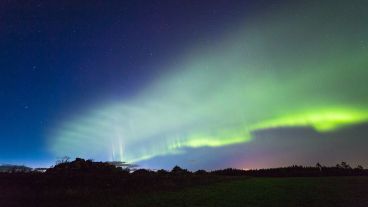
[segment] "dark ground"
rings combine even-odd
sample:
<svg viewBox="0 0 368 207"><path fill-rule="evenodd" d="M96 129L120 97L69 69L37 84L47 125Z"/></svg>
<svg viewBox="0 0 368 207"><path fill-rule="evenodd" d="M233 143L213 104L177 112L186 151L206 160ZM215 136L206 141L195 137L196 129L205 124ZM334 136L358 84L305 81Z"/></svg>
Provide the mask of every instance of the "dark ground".
<svg viewBox="0 0 368 207"><path fill-rule="evenodd" d="M322 177L318 178L244 178L234 181L226 182L199 187L192 187L178 192L162 193L157 193L149 196L139 197L129 206L206 206L219 206L224 207L229 206L250 206L254 207L263 206L276 206L285 207L289 206L306 207L322 206L326 207L333 206L345 206L364 207L368 206L368 177Z"/></svg>
<svg viewBox="0 0 368 207"><path fill-rule="evenodd" d="M176 176L164 175L160 176L140 175L128 176L96 175L66 175L55 177L54 175L48 176L41 174L0 174L0 207L21 206L76 206L80 207L89 206L102 206L106 207L119 206L220 206L309 206L368 206L368 177L364 176L350 177L298 177L278 178L235 176L231 177L225 176L201 175L182 175Z"/></svg>

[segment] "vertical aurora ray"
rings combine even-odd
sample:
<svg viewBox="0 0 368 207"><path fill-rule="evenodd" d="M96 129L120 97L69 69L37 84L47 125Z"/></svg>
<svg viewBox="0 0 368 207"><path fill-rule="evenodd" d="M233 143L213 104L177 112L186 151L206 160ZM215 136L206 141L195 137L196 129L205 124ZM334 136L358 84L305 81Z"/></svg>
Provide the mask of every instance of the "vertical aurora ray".
<svg viewBox="0 0 368 207"><path fill-rule="evenodd" d="M194 46L176 65L165 66L166 72L134 98L127 101L105 101L65 121L52 135L50 142L51 151L58 155L119 159L123 161L135 162L159 156L184 153L182 148L216 147L253 141L252 131L280 127L311 127L321 133L335 130L348 125L368 122L368 100L366 95L368 71L368 16L362 7L346 7L344 1L331 5L318 6L310 3L304 7L295 8L295 13L287 14L283 10L257 16L251 21L245 21L241 28L226 32L217 43L205 49L198 49Z"/></svg>

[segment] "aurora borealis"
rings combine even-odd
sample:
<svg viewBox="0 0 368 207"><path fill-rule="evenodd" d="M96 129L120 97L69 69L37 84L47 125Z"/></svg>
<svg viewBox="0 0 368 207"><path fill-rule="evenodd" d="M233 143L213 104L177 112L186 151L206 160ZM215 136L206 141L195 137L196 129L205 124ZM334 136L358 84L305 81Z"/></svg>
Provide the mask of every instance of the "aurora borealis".
<svg viewBox="0 0 368 207"><path fill-rule="evenodd" d="M80 82L92 76L92 80L105 79L107 83L132 79L134 83L122 90L131 92L116 95L117 85L111 84L100 90L98 82L91 81L88 86L89 96L73 105L77 109L51 108L62 114L44 129L45 136L42 141L49 157L71 156L105 160L117 160L137 163L145 167L158 168L167 168L177 164L193 169L200 168L238 167L242 168L267 167L294 164L313 164L320 161L330 165L343 160L368 165L366 151L361 147L367 144L368 98L367 94L368 82L368 26L367 1L313 1L281 2L275 5L271 2L246 4L234 1L233 5L219 10L227 14L237 13L232 19L213 13L208 23L198 12L189 23L202 27L200 38L185 39L159 58L151 60L153 54L136 59L142 69L135 75L133 67L126 66L124 57L121 64L110 64L119 60L119 56L131 56L128 52L104 59L106 64L98 64L92 71L108 71L111 75L107 78L87 70L74 75ZM202 2L200 8L216 11L226 3L213 4ZM111 35L107 29L103 39L113 45L119 43L109 39ZM181 12L189 12L196 4L188 4ZM160 39L157 44L174 43L177 41ZM133 38L129 40L132 47L141 40ZM88 55L87 49L82 49L78 54ZM176 15L168 11L167 18Z"/></svg>

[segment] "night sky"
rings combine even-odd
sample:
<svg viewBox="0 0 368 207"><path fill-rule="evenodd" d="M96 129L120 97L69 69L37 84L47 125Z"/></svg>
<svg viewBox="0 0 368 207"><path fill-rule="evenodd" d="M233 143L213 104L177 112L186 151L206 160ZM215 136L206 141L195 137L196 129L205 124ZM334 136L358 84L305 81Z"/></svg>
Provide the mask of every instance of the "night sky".
<svg viewBox="0 0 368 207"><path fill-rule="evenodd" d="M31 1L3 0L0 4L0 163L23 164L35 167L54 165L55 160L63 156L88 158L100 161L125 161L153 169L170 168L176 165L191 169L213 169L229 167L246 168L274 167L292 165L314 165L318 162L330 166L345 160L353 166L359 165L368 166L368 1L245 1L214 0L188 1L117 1L89 0L81 1Z"/></svg>

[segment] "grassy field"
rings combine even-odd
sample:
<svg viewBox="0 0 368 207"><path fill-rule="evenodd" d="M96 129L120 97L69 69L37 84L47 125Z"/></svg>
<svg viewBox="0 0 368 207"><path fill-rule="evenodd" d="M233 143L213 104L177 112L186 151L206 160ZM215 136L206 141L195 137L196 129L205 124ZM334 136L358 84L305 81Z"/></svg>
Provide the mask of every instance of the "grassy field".
<svg viewBox="0 0 368 207"><path fill-rule="evenodd" d="M310 207L315 206L368 206L368 177L324 177L320 178L245 178L237 180L214 184L208 186L194 187L175 192L158 193L136 197L129 202L120 206L204 206L212 207L217 206L225 207L228 206L250 206L254 207L263 206L306 206ZM120 204L112 202L113 207Z"/></svg>
<svg viewBox="0 0 368 207"><path fill-rule="evenodd" d="M131 177L126 181L118 184L119 179L113 177L109 182L109 177L104 178L99 182L98 177L94 178L95 182L91 184L91 180L84 176L77 179L87 179L87 181L76 184L74 180L58 180L52 179L51 182L41 176L28 175L24 177L14 177L13 182L11 177L5 177L0 183L0 207L37 206L72 207L76 206L81 207L122 207L151 206L182 207L186 206L209 207L251 206L249 207L272 206L286 207L291 206L304 207L322 206L326 207L345 206L364 207L368 206L368 177L297 177L277 178L255 177L224 177L212 180L207 177L168 177L167 179L155 177L147 177L146 180L140 177Z"/></svg>

